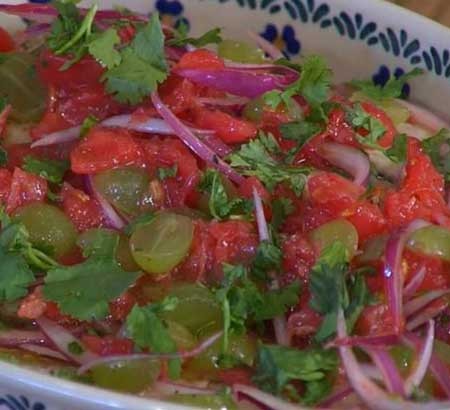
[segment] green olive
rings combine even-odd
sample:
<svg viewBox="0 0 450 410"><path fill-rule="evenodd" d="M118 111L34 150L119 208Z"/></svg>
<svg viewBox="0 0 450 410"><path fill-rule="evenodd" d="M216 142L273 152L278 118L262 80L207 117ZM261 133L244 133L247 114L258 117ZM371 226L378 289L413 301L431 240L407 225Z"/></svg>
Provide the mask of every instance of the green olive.
<svg viewBox="0 0 450 410"><path fill-rule="evenodd" d="M411 249L430 256L435 256L445 260L446 261L450 261L450 230L439 226L431 225L417 230L408 238L407 246Z"/></svg>
<svg viewBox="0 0 450 410"><path fill-rule="evenodd" d="M121 361L113 363L109 365L99 365L91 370L93 380L95 385L105 388L117 391L131 393L139 393L154 383L158 377L160 372L160 362L153 360L133 360L131 361Z"/></svg>
<svg viewBox="0 0 450 410"><path fill-rule="evenodd" d="M192 220L188 217L172 213L159 213L149 223L137 227L130 239L130 247L133 257L136 262L144 271L158 275L166 273L179 264L187 255L190 249L193 237L194 226Z"/></svg>
<svg viewBox="0 0 450 410"><path fill-rule="evenodd" d="M15 218L23 223L29 234L31 242L37 247L45 251L49 251L54 257L58 258L65 255L75 246L77 233L73 224L67 216L58 208L52 205L41 203L33 203L18 209L15 214Z"/></svg>
<svg viewBox="0 0 450 410"><path fill-rule="evenodd" d="M335 242L340 241L347 249L350 258L353 258L358 247L358 233L353 224L344 219L337 219L322 225L309 233L309 237L311 241L318 250L321 251Z"/></svg>
<svg viewBox="0 0 450 410"><path fill-rule="evenodd" d="M223 40L218 46L218 53L220 57L233 61L238 62L244 63L255 64L263 63L265 60L264 52L260 49L241 41L229 40Z"/></svg>
<svg viewBox="0 0 450 410"><path fill-rule="evenodd" d="M112 169L100 173L94 176L94 186L102 195L107 200L117 209L132 217L138 215L142 207L145 196L148 190L150 180L145 170L128 166L127 168Z"/></svg>

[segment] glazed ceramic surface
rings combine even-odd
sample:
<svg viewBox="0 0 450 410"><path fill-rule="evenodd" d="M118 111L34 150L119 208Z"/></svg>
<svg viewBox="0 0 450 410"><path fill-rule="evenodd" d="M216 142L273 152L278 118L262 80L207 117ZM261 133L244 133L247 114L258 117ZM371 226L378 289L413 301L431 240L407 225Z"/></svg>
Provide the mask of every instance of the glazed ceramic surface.
<svg viewBox="0 0 450 410"><path fill-rule="evenodd" d="M450 30L422 17L380 0L141 0L98 1L103 9L119 4L140 12L148 13L157 9L166 23L176 25L183 21L189 25L193 34L201 33L215 26L223 27L226 37L237 39L247 39L249 30L260 34L283 50L286 56L294 59L304 54L318 53L326 57L335 74L335 81L340 82L356 78L372 77L376 83L383 84L392 76L397 76L415 67L423 68L426 74L405 85L411 99L422 103L446 118L450 118L448 103L450 99ZM54 378L26 369L0 362L0 410L80 410L103 409L145 410L176 410L184 407L118 394ZM24 23L17 19L0 14L0 24L12 31L17 30ZM0 0L1 3L20 3L17 1ZM34 0L35 3L45 3L45 0Z"/></svg>

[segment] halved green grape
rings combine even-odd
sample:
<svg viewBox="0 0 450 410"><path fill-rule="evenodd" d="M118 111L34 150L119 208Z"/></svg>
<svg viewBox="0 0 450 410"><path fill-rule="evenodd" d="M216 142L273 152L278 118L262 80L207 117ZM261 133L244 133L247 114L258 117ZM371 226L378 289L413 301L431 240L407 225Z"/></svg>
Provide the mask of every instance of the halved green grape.
<svg viewBox="0 0 450 410"><path fill-rule="evenodd" d="M3 146L7 147L12 145L32 143L31 142L30 130L33 124L27 123L22 124L11 122L9 122L5 130L3 138Z"/></svg>
<svg viewBox="0 0 450 410"><path fill-rule="evenodd" d="M171 289L169 295L178 298L178 303L174 310L168 311L161 313L162 317L169 321L178 323L186 328L195 336L196 336L205 329L212 331L220 330L223 325L222 310L213 293L207 288L199 284L190 283L184 284L176 284Z"/></svg>
<svg viewBox="0 0 450 410"><path fill-rule="evenodd" d="M265 104L263 97L259 97L248 102L245 106L242 113L244 118L250 121L257 123L261 121L264 110Z"/></svg>
<svg viewBox="0 0 450 410"><path fill-rule="evenodd" d="M121 361L108 365L99 365L91 370L92 377L94 384L100 387L122 392L133 393L139 393L154 383L159 375L160 371L160 362L156 360L134 360L130 361Z"/></svg>
<svg viewBox="0 0 450 410"><path fill-rule="evenodd" d="M35 70L35 57L29 54L20 52L5 54L5 59L0 65L0 82L1 86L0 93L0 97L6 97L13 108L11 115L11 119L20 122L32 122L40 119L46 107L46 91L38 77Z"/></svg>
<svg viewBox="0 0 450 410"><path fill-rule="evenodd" d="M245 42L232 40L223 40L218 46L218 53L220 57L233 61L243 63L257 64L265 62L264 52L260 49L253 46Z"/></svg>
<svg viewBox="0 0 450 410"><path fill-rule="evenodd" d="M211 410L234 410L238 408L236 406L229 395L209 395L187 394L177 394L164 398L167 400L172 402L195 407Z"/></svg>
<svg viewBox="0 0 450 410"><path fill-rule="evenodd" d="M172 339L176 344L179 350L190 350L196 347L197 343L197 340L187 328L179 323L168 320L166 320L166 324L169 333Z"/></svg>
<svg viewBox="0 0 450 410"><path fill-rule="evenodd" d="M194 227L192 220L188 217L172 213L163 212L156 215L154 219L147 224L137 227L130 239L130 248L134 259L139 266L147 272L155 274L163 274L169 271L176 266L185 258L188 253L192 243Z"/></svg>
<svg viewBox="0 0 450 410"><path fill-rule="evenodd" d="M68 217L58 208L52 205L41 203L33 203L18 209L15 214L15 218L23 223L29 233L31 242L37 247L57 258L63 256L75 246L77 235L76 229Z"/></svg>
<svg viewBox="0 0 450 410"><path fill-rule="evenodd" d="M201 354L191 359L185 366L186 372L185 377L190 378L195 378L201 375L206 375L213 376L214 374L220 367L222 355L222 339L219 339L211 346ZM257 344L255 338L247 334L239 335L231 334L229 337L229 344L226 353L225 361L232 360L236 365L240 364L252 367L254 363L257 349Z"/></svg>
<svg viewBox="0 0 450 410"><path fill-rule="evenodd" d="M150 180L145 170L133 167L123 168L108 170L95 175L93 179L94 185L98 192L116 208L121 211L131 216L135 216L140 212L145 195L148 190Z"/></svg>
<svg viewBox="0 0 450 410"><path fill-rule="evenodd" d="M385 251L386 244L388 239L388 235L383 234L372 238L366 241L362 249L362 252L360 256L357 257L360 262L367 262L379 260L381 258Z"/></svg>
<svg viewBox="0 0 450 410"><path fill-rule="evenodd" d="M333 244L334 242L339 241L346 247L350 258L353 258L358 247L358 234L353 224L344 219L337 219L324 224L309 233L309 237L315 247L321 251L325 248Z"/></svg>
<svg viewBox="0 0 450 410"><path fill-rule="evenodd" d="M443 227L431 225L417 230L408 238L407 246L411 249L428 255L438 257L450 262L450 230Z"/></svg>

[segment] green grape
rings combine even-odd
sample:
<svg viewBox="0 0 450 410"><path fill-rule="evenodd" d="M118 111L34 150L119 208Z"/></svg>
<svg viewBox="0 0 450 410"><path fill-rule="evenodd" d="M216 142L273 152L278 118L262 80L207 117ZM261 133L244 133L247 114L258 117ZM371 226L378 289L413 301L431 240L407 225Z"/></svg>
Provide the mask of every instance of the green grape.
<svg viewBox="0 0 450 410"><path fill-rule="evenodd" d="M218 53L220 57L233 61L243 63L256 64L263 63L265 60L264 52L260 49L241 41L229 40L223 40L218 46Z"/></svg>
<svg viewBox="0 0 450 410"><path fill-rule="evenodd" d="M353 258L358 247L358 234L353 224L344 219L337 219L324 224L309 233L309 238L317 249L322 250L337 241L339 241L347 248L350 258Z"/></svg>
<svg viewBox="0 0 450 410"><path fill-rule="evenodd" d="M148 223L137 227L130 239L130 246L133 257L136 262L144 271L155 274L163 274L169 271L180 263L187 255L192 244L194 226L192 220L188 217L172 213L159 213L155 218Z"/></svg>
<svg viewBox="0 0 450 410"><path fill-rule="evenodd" d="M19 123L9 122L5 130L3 138L3 146L7 147L12 145L23 144L27 144L32 142L30 134L30 129L32 128L32 124L26 123L21 124Z"/></svg>
<svg viewBox="0 0 450 410"><path fill-rule="evenodd" d="M255 123L259 123L261 120L264 112L265 104L263 97L259 97L248 102L245 106L242 113L244 118Z"/></svg>
<svg viewBox="0 0 450 410"><path fill-rule="evenodd" d="M75 246L77 234L74 226L68 217L58 208L52 205L41 203L33 203L19 208L15 214L15 218L23 223L29 234L33 245L57 258L63 256L67 253Z"/></svg>
<svg viewBox="0 0 450 410"><path fill-rule="evenodd" d="M168 320L166 320L166 324L170 335L172 339L176 344L179 350L190 350L196 347L197 343L196 339L188 329L184 326L179 324L179 323Z"/></svg>
<svg viewBox="0 0 450 410"><path fill-rule="evenodd" d="M177 394L164 398L168 401L189 406L211 410L233 410L237 409L236 405L228 395L209 395L187 394Z"/></svg>
<svg viewBox="0 0 450 410"><path fill-rule="evenodd" d="M129 361L121 361L113 363L109 365L99 365L91 370L92 377L94 384L100 387L122 392L133 393L139 393L155 382L160 372L160 362L153 360L133 360Z"/></svg>
<svg viewBox="0 0 450 410"><path fill-rule="evenodd" d="M361 255L357 257L360 262L369 262L378 260L384 255L386 244L388 239L388 235L380 235L366 241L363 246Z"/></svg>
<svg viewBox="0 0 450 410"><path fill-rule="evenodd" d="M29 122L38 121L41 117L46 107L46 91L39 79L35 70L35 57L26 53L19 52L5 54L4 61L0 59L0 82L1 86L0 93L0 97L5 97L12 106L13 110L11 114L11 119L20 122Z"/></svg>
<svg viewBox="0 0 450 410"><path fill-rule="evenodd" d="M406 376L410 371L412 363L413 365L414 355L414 351L410 348L406 346L402 345L398 345L390 348L390 353L402 375Z"/></svg>
<svg viewBox="0 0 450 410"><path fill-rule="evenodd" d="M407 246L411 249L423 253L427 255L434 256L444 259L446 261L450 261L450 230L443 227L431 225L417 230L408 238Z"/></svg>
<svg viewBox="0 0 450 410"><path fill-rule="evenodd" d="M186 372L185 377L196 379L195 378L201 375L213 376L220 367L222 359L227 363L231 360L233 364L237 365L241 364L251 367L254 363L256 355L257 347L255 338L247 334L239 335L231 334L229 337L229 345L224 357L222 357L222 339L217 340L213 345L199 355L191 359L186 365Z"/></svg>
<svg viewBox="0 0 450 410"><path fill-rule="evenodd" d="M192 334L196 336L205 329L209 329L213 331L219 330L223 327L222 310L213 293L207 288L199 284L191 283L185 284L176 284L171 289L169 295L178 298L178 303L174 310L164 312L161 314L166 320L178 323L188 329Z"/></svg>
<svg viewBox="0 0 450 410"><path fill-rule="evenodd" d="M142 208L144 198L148 190L150 181L146 172L142 169L131 167L126 168L112 169L100 173L94 176L94 186L115 208L131 216L136 216Z"/></svg>

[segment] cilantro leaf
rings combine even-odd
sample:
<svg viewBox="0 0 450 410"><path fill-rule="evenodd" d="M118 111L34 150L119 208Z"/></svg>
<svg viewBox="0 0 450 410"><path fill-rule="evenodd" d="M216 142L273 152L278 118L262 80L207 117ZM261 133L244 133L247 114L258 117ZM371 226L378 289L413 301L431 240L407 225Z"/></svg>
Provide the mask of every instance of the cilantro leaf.
<svg viewBox="0 0 450 410"><path fill-rule="evenodd" d="M172 178L176 177L178 170L178 166L176 163L174 166L170 167L161 167L157 169L157 173L158 179L162 181L168 178Z"/></svg>
<svg viewBox="0 0 450 410"><path fill-rule="evenodd" d="M293 213L295 209L292 200L288 198L281 197L273 200L272 203L272 217L271 224L272 228L276 231L282 226L287 216Z"/></svg>
<svg viewBox="0 0 450 410"><path fill-rule="evenodd" d="M114 47L120 44L120 38L117 32L114 28L109 28L103 32L99 34L95 34L89 43L88 48L89 53L106 68L110 69L120 64L121 60L121 56L119 52Z"/></svg>
<svg viewBox="0 0 450 410"><path fill-rule="evenodd" d="M70 168L70 162L62 160L56 160L37 158L29 155L24 158L24 160L22 168L26 171L33 174L37 175L51 182L58 184L62 182L64 175Z"/></svg>
<svg viewBox="0 0 450 410"><path fill-rule="evenodd" d="M60 49L72 39L81 26L81 16L76 6L71 2L55 1L54 6L58 12L58 17L53 21L50 34L47 38L47 44L50 49L55 52Z"/></svg>
<svg viewBox="0 0 450 410"><path fill-rule="evenodd" d="M288 285L279 289L270 290L263 294L262 304L255 309L254 316L254 320L259 321L272 319L287 312L289 308L296 305L299 300L300 288L300 284L297 280Z"/></svg>
<svg viewBox="0 0 450 410"><path fill-rule="evenodd" d="M265 94L264 98L265 102L273 108L277 108L282 103L289 107L292 103L291 98L297 95L303 96L310 105L314 108L320 108L321 104L327 101L331 84L332 72L328 67L322 56L312 55L306 58L302 65L299 79L283 91L272 91Z"/></svg>
<svg viewBox="0 0 450 410"><path fill-rule="evenodd" d="M4 148L0 146L0 167L4 167L8 162L8 153Z"/></svg>
<svg viewBox="0 0 450 410"><path fill-rule="evenodd" d="M199 37L198 38L188 37L188 28L186 24L181 24L178 28L174 33L174 38L169 40L167 43L170 46L183 47L189 44L199 48L203 47L209 44L218 44L222 41L221 32L221 28L215 28L208 31Z"/></svg>
<svg viewBox="0 0 450 410"><path fill-rule="evenodd" d="M138 347L145 349L149 349L153 352L158 353L175 353L177 350L176 342L172 339L166 326L160 318L158 314L164 311L169 311L174 309L179 301L175 298L168 297L161 302L141 307L135 305L127 317L126 322L127 331ZM181 363L180 359L171 359L169 362L169 372L171 377L175 379L180 376L181 367Z"/></svg>
<svg viewBox="0 0 450 410"><path fill-rule="evenodd" d="M347 120L356 130L361 129L366 131L367 135L357 135L358 141L362 144L375 149L381 149L377 141L386 133L386 129L382 123L377 119L365 111L361 105L362 104L355 104L355 106L347 111Z"/></svg>
<svg viewBox="0 0 450 410"><path fill-rule="evenodd" d="M310 168L305 167L291 166L281 163L274 158L271 154L277 152L273 137L269 137L261 133L258 138L252 140L247 143L242 145L239 150L231 154L228 158L232 167L237 168L244 174L250 176L257 176L269 191L273 191L277 184L285 182L289 184L298 197L302 193L306 180L307 176L310 172Z"/></svg>
<svg viewBox="0 0 450 410"><path fill-rule="evenodd" d="M99 119L92 115L89 115L84 119L82 125L81 123L80 136L81 138L85 137L93 127L97 125L99 121Z"/></svg>
<svg viewBox="0 0 450 410"><path fill-rule="evenodd" d="M230 199L223 183L222 178L219 172L213 169L207 169L204 174L199 186L200 192L207 194L209 197L208 204L211 215L216 219L221 220L230 217L231 215L244 214L249 214L252 210L253 207L250 201L240 198L236 198Z"/></svg>
<svg viewBox="0 0 450 410"><path fill-rule="evenodd" d="M352 330L364 308L366 306L372 303L374 299L370 293L365 280L363 273L359 273L354 275L350 275L347 281L347 286L349 297L349 305L346 307L345 314L348 332Z"/></svg>
<svg viewBox="0 0 450 410"><path fill-rule="evenodd" d="M77 265L59 267L49 270L45 279L45 284L43 290L44 296L49 300L56 302L63 313L82 320L97 320L105 317L108 313L108 303L118 297L141 276L139 272L126 272L120 267L115 258L119 237L115 233L99 229L95 238L88 247L83 250L87 260Z"/></svg>
<svg viewBox="0 0 450 410"><path fill-rule="evenodd" d="M391 147L385 151L385 155L395 163L400 163L406 161L407 151L407 136L404 134L398 134L394 139L393 143Z"/></svg>
<svg viewBox="0 0 450 410"><path fill-rule="evenodd" d="M252 272L258 279L266 280L268 272L273 271L279 271L281 267L282 255L281 249L275 245L272 241L262 241L259 245L257 249L255 257L252 264Z"/></svg>
<svg viewBox="0 0 450 410"><path fill-rule="evenodd" d="M421 145L425 152L430 158L437 170L443 175L447 182L450 181L450 156L447 151L447 154L443 154L442 149L444 146L450 147L450 131L445 129L441 129L437 134L433 136L422 141Z"/></svg>
<svg viewBox="0 0 450 410"><path fill-rule="evenodd" d="M305 120L301 121L297 121L286 123L280 125L280 131L284 139L291 140L298 142L302 146L312 137L317 134L322 130L322 126L316 122L312 122Z"/></svg>
<svg viewBox="0 0 450 410"><path fill-rule="evenodd" d="M106 90L115 96L118 101L123 103L138 104L146 97L157 88L157 84L163 82L167 77L167 64L164 52L164 38L158 14L154 12L148 24L138 30L136 35L130 45L121 50L121 62L107 71L102 78L106 83Z"/></svg>
<svg viewBox="0 0 450 410"><path fill-rule="evenodd" d="M403 89L407 81L424 73L423 69L415 68L413 70L400 76L399 78L391 77L384 86L377 85L371 80L362 81L358 80L350 83L357 88L372 100L379 101L384 100L382 99L398 98L402 97Z"/></svg>
<svg viewBox="0 0 450 410"><path fill-rule="evenodd" d="M290 399L303 402L310 405L315 404L327 395L331 387L327 380L328 373L336 370L338 365L338 357L334 350L326 350L318 348L310 348L301 350L277 345L265 345L263 344L259 346L255 373L253 380L258 387L267 392L280 396L286 396ZM297 389L291 382L300 381L305 384L306 391L303 397L299 396Z"/></svg>

